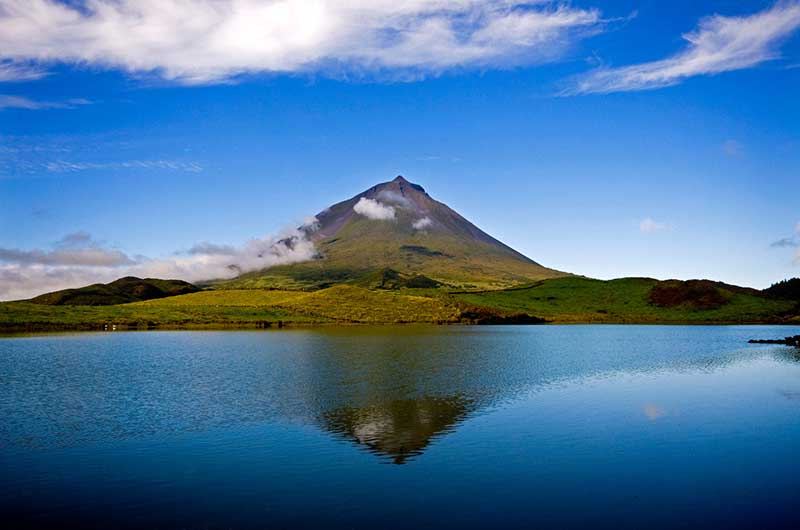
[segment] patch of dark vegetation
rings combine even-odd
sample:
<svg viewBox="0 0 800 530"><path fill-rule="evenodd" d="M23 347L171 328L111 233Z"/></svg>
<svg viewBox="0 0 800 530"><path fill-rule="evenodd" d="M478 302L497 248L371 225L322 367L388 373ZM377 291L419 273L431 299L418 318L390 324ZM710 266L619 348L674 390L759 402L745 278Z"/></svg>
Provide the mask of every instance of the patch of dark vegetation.
<svg viewBox="0 0 800 530"><path fill-rule="evenodd" d="M399 272L389 268L385 268L370 274L365 279L365 283L368 288L379 289L398 289L402 280Z"/></svg>
<svg viewBox="0 0 800 530"><path fill-rule="evenodd" d="M300 290L308 291L312 291L326 288L331 286L353 281L363 276L366 271L347 268L329 267L325 266L302 268L294 268L290 266L280 266L270 270L275 274L282 275L306 286ZM259 272L245 274L240 278L258 277Z"/></svg>
<svg viewBox="0 0 800 530"><path fill-rule="evenodd" d="M656 306L668 308L686 306L699 310L708 310L717 309L728 303L733 295L732 291L722 288L725 284L704 280L690 280L686 281L674 280L660 281L653 287L649 294L649 301Z"/></svg>
<svg viewBox="0 0 800 530"><path fill-rule="evenodd" d="M45 305L82 305L86 306L109 305L114 305L187 294L199 291L199 288L187 282L178 280L144 279L133 277L124 277L108 284L95 284L80 288L63 290L44 294L31 299L30 302Z"/></svg>
<svg viewBox="0 0 800 530"><path fill-rule="evenodd" d="M543 324L548 322L546 319L534 316L524 312L503 310L486 306L480 306L472 304L465 304L461 303L459 307L460 313L459 321L464 324L481 325L522 325Z"/></svg>
<svg viewBox="0 0 800 530"><path fill-rule="evenodd" d="M436 288L442 285L441 283L423 275L410 275L403 274L393 269L385 268L366 275L359 283L368 288L372 289L395 290L403 288Z"/></svg>
<svg viewBox="0 0 800 530"><path fill-rule="evenodd" d="M417 274L407 279L405 283L405 287L410 288L416 288L420 289L431 288L436 288L442 285L441 283L426 276Z"/></svg>
<svg viewBox="0 0 800 530"><path fill-rule="evenodd" d="M449 257L448 255L442 252L435 250L433 250L427 247L419 245L402 245L400 248L401 250L418 254L425 256L432 257Z"/></svg>
<svg viewBox="0 0 800 530"><path fill-rule="evenodd" d="M505 314L476 308L475 310L462 311L461 316L462 322L475 325L524 325L543 324L547 322L545 319L537 317L524 313L515 313Z"/></svg>
<svg viewBox="0 0 800 530"><path fill-rule="evenodd" d="M762 292L767 298L785 300L791 300L800 301L800 278L793 278L778 282L763 290Z"/></svg>

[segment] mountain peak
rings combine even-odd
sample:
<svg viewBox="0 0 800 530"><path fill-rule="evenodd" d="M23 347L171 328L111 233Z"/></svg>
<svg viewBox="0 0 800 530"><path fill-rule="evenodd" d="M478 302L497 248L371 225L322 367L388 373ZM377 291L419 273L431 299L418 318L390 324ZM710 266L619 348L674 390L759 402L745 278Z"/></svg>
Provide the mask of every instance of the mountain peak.
<svg viewBox="0 0 800 530"><path fill-rule="evenodd" d="M421 275L437 282L452 285L508 286L545 278L563 276L560 272L545 268L484 232L445 204L434 199L420 186L399 175L391 180L380 183L317 214L314 230L307 233L317 252L317 259L283 268L281 272L308 280L316 278L323 282L338 278L358 279L367 277L376 271L387 269L410 276Z"/></svg>
<svg viewBox="0 0 800 530"><path fill-rule="evenodd" d="M399 175L392 180L392 181L386 184L394 184L398 186L402 191L404 187L408 187L418 191L422 193L426 193L424 189L421 185L413 183L409 181L401 175Z"/></svg>

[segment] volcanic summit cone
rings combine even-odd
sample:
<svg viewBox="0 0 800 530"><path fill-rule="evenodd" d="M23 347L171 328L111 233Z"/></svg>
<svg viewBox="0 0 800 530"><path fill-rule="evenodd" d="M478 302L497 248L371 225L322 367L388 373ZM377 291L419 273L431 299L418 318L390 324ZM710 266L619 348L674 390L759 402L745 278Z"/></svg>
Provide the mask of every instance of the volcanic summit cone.
<svg viewBox="0 0 800 530"><path fill-rule="evenodd" d="M345 281L365 281L371 278L379 283L398 279L423 278L419 286L431 286L437 283L465 287L500 287L566 275L558 271L544 267L484 232L446 205L433 199L422 187L399 176L392 181L379 184L349 199L331 206L316 216L318 222L303 229L316 246L318 254L316 259L300 263L275 267L243 275L240 279L244 285L265 285L260 280L289 278L295 282L322 286Z"/></svg>

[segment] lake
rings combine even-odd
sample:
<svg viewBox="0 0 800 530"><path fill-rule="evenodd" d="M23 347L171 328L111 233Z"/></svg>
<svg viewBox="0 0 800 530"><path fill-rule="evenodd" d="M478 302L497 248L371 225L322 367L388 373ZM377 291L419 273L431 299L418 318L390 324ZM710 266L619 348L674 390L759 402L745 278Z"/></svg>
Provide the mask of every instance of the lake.
<svg viewBox="0 0 800 530"><path fill-rule="evenodd" d="M793 347L747 344L747 340L800 334L799 327L739 326L546 326L521 327L397 327L254 331L172 331L48 335L0 338L0 515L3 528L351 528L604 527L623 528L698 527L800 528L800 354Z"/></svg>

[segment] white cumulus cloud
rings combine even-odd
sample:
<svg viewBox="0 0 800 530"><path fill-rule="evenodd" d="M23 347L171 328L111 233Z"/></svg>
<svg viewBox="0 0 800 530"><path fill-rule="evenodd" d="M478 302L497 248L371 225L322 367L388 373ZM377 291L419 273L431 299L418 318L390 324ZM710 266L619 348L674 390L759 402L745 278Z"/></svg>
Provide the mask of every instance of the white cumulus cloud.
<svg viewBox="0 0 800 530"><path fill-rule="evenodd" d="M395 208L384 204L379 201L363 197L353 206L353 210L357 213L373 220L395 220Z"/></svg>
<svg viewBox="0 0 800 530"><path fill-rule="evenodd" d="M314 71L350 76L401 70L410 78L462 67L496 67L541 63L555 59L579 39L601 31L604 23L599 11L547 0L265 0L76 0L68 3L51 0L0 0L0 79L41 76L49 63L68 63L118 69L134 73L153 73L181 83L207 83L225 81L240 74Z"/></svg>
<svg viewBox="0 0 800 530"><path fill-rule="evenodd" d="M666 223L656 221L649 217L642 220L639 225L640 232L647 234L665 231L669 230L670 226Z"/></svg>
<svg viewBox="0 0 800 530"><path fill-rule="evenodd" d="M700 75L710 75L747 68L779 57L778 45L800 27L800 3L796 0L780 1L769 8L748 16L728 16L714 15L702 19L695 30L682 36L688 43L685 49L666 59L615 68L599 68L575 79L573 86L564 91L564 95L600 93L654 89L677 84L687 78Z"/></svg>
<svg viewBox="0 0 800 530"><path fill-rule="evenodd" d="M424 217L415 221L412 225L415 230L423 230L431 226L432 226L433 222L430 218Z"/></svg>

